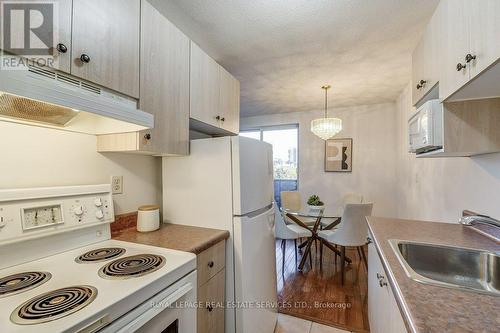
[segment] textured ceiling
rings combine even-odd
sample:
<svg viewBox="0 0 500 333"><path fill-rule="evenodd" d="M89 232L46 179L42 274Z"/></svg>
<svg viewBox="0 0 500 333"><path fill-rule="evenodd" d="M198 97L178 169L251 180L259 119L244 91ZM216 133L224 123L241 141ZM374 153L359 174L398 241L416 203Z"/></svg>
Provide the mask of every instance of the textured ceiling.
<svg viewBox="0 0 500 333"><path fill-rule="evenodd" d="M275 113L314 110L322 108L323 98L322 85L328 83L332 85L330 92L330 106L339 107L394 101L411 77L411 53L439 0L208 0L149 0L221 64L241 81L241 116L248 116Z"/></svg>

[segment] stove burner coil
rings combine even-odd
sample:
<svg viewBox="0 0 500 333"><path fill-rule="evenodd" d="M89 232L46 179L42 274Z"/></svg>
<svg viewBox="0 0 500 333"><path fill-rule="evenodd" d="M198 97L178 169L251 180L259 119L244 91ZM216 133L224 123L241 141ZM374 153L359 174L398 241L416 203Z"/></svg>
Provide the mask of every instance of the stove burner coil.
<svg viewBox="0 0 500 333"><path fill-rule="evenodd" d="M101 248L92 250L85 253L76 258L75 261L78 263L92 263L104 261L118 256L122 255L126 250L122 248Z"/></svg>
<svg viewBox="0 0 500 333"><path fill-rule="evenodd" d="M13 323L24 325L37 324L56 320L69 315L80 310L92 302L97 297L97 289L91 286L84 286L73 286L59 289L48 292L35 297L23 303L12 312L10 318Z"/></svg>
<svg viewBox="0 0 500 333"><path fill-rule="evenodd" d="M153 272L164 266L166 261L164 257L162 256L150 254L140 254L138 255L130 256L117 259L103 266L99 271L99 276L108 279L124 279L142 276Z"/></svg>
<svg viewBox="0 0 500 333"><path fill-rule="evenodd" d="M48 281L52 276L49 272L23 272L21 273L15 274L0 278L0 298L12 295L26 291L34 288Z"/></svg>

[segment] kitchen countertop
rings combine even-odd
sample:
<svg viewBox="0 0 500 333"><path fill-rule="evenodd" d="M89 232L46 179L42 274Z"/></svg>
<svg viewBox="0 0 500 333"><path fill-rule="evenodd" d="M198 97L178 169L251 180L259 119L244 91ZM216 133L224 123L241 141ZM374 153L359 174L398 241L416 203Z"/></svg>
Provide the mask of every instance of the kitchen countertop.
<svg viewBox="0 0 500 333"><path fill-rule="evenodd" d="M150 232L138 232L135 227L132 227L112 232L112 239L161 247L199 254L217 243L229 237L229 232L225 230L214 229L163 223L158 230Z"/></svg>
<svg viewBox="0 0 500 333"><path fill-rule="evenodd" d="M496 252L500 250L500 244L489 238L467 227L457 224L418 221L371 217L367 217L368 225L373 237L374 244L378 251L383 265L387 272L389 281L406 324L412 333L428 333L433 332L440 333L451 332L455 333L468 332L480 333L491 332L498 332L500 325L500 317L498 313L500 306L500 297L423 284L412 280L407 276L403 268L388 242L389 239L394 239L432 243L481 249Z"/></svg>

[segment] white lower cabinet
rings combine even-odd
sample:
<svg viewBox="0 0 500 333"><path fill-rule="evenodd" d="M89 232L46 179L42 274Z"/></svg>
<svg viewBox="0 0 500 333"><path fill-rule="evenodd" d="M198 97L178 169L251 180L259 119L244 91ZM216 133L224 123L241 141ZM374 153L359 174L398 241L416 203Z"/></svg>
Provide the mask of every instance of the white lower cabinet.
<svg viewBox="0 0 500 333"><path fill-rule="evenodd" d="M407 333L404 321L402 317L388 281L386 273L380 260L375 246L371 243L368 247L368 310L371 333Z"/></svg>

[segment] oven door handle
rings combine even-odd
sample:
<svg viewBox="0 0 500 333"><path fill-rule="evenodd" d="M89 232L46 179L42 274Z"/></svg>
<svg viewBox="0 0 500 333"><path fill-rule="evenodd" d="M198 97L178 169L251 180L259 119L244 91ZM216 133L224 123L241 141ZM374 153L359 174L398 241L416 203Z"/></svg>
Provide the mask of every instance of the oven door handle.
<svg viewBox="0 0 500 333"><path fill-rule="evenodd" d="M117 331L117 333L127 333L134 332L158 314L164 310L192 290L194 289L192 283L187 283L154 305L147 311L142 314L132 321Z"/></svg>

